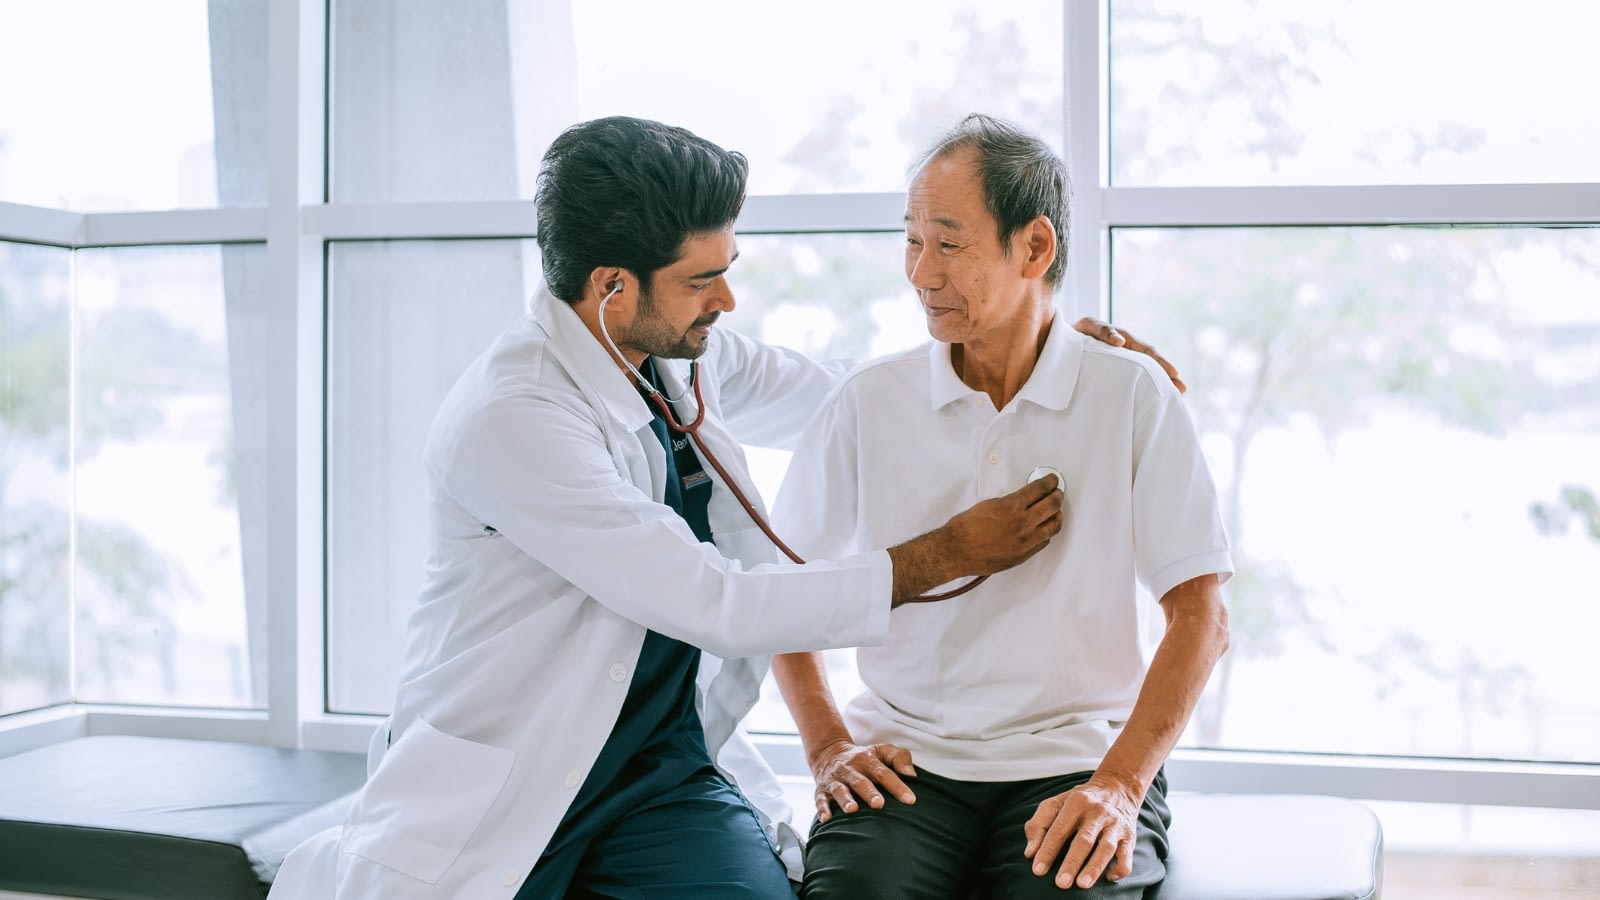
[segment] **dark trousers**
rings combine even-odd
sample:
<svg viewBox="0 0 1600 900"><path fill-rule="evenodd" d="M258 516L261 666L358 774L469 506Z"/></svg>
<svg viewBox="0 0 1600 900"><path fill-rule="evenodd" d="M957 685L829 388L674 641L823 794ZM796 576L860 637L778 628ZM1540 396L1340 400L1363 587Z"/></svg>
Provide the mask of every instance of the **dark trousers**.
<svg viewBox="0 0 1600 900"><path fill-rule="evenodd" d="M774 852L755 815L737 789L712 770L706 770L682 784L649 799L592 839L570 842L542 858L516 898L567 898L629 900L747 900L793 900L794 894L783 865Z"/></svg>
<svg viewBox="0 0 1600 900"><path fill-rule="evenodd" d="M1164 775L1159 775L1148 792L1139 816L1132 873L1116 884L1102 878L1090 889L1059 889L1054 882L1065 848L1044 876L1032 874L1032 861L1022 856L1026 843L1024 827L1042 801L1085 782L1092 773L1084 772L1054 778L1002 783L960 782L919 769L916 778L907 780L917 799L909 806L886 795L882 810L861 805L855 813L844 814L835 805L830 821L814 825L806 850L806 872L801 896L806 900L861 900L970 900L976 898L1050 898L1054 900L1135 900L1164 877L1169 818Z"/></svg>

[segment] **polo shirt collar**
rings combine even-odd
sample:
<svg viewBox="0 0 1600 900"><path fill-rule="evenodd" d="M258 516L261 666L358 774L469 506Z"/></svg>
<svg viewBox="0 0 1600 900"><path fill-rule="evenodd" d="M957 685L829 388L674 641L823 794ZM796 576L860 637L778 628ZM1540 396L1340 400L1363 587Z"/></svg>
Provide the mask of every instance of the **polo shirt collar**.
<svg viewBox="0 0 1600 900"><path fill-rule="evenodd" d="M930 384L931 408L936 411L948 405L978 392L967 386L954 372L951 360L951 344L932 340L929 345L928 358L931 380Z"/></svg>
<svg viewBox="0 0 1600 900"><path fill-rule="evenodd" d="M1085 338L1074 329L1057 307L1049 335L1032 372L1014 401L1026 401L1050 410L1063 411L1071 400L1081 365ZM928 354L932 409L937 410L965 397L980 394L965 384L955 373L951 361L951 344L934 341L930 345Z"/></svg>
<svg viewBox="0 0 1600 900"><path fill-rule="evenodd" d="M592 395L598 397L600 405L620 424L632 432L645 427L654 416L634 380L623 373L609 353L588 329L571 305L553 295L542 281L533 301L532 313L536 322L550 335L555 352L578 382Z"/></svg>

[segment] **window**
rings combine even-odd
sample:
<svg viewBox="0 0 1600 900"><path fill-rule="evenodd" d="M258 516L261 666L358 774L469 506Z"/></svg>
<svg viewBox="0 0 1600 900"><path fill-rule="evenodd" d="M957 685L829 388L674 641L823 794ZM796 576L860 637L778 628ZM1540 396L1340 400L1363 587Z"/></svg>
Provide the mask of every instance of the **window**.
<svg viewBox="0 0 1600 900"><path fill-rule="evenodd" d="M265 706L267 676L265 563L268 436L263 403L269 380L263 336L268 311L263 236L239 210L266 202L266 3L256 0L146 4L72 0L47 4L6 4L0 14L0 220L0 237L27 243L0 243L0 397L0 713L73 702L236 708Z"/></svg>
<svg viewBox="0 0 1600 900"><path fill-rule="evenodd" d="M690 7L633 0L546 3L529 0L480 0L446 5L365 0L337 0L332 4L331 197L348 203L393 200L504 200L532 197L539 158L561 128L580 120L623 113L681 125L750 157L752 194L902 190L910 154L960 114L979 108L1036 123L1046 134L1060 135L1062 6L1047 0L998 5L959 0L846 3L834 1L756 11L737 0L709 0Z"/></svg>
<svg viewBox="0 0 1600 900"><path fill-rule="evenodd" d="M1600 28L1600 10L1571 0L1539 0L1518 5L1513 27L1504 16L1453 9L1428 0L1340 0L1312 5L1216 0L1200 5L1150 0L1114 0L1110 5L1111 183L1131 186L1345 184L1411 184L1593 181L1600 173L1600 134L1588 115L1587 37Z"/></svg>
<svg viewBox="0 0 1600 900"><path fill-rule="evenodd" d="M71 254L65 249L0 242L0 715L71 700L71 488L70 484Z"/></svg>
<svg viewBox="0 0 1600 900"><path fill-rule="evenodd" d="M1600 704L1593 695L1588 637L1600 624L1585 592L1600 576L1600 277L1600 229L1270 228L1115 230L1112 285L1115 318L1182 361L1191 389L1186 400L1199 426L1222 494L1237 572L1229 587L1234 638L1187 738L1202 747L1600 762Z"/></svg>
<svg viewBox="0 0 1600 900"><path fill-rule="evenodd" d="M1489 195L1475 183L1595 179L1594 129L1572 125L1580 57L1558 49L1592 12L1578 3L1533 4L1512 34L1479 16L1441 18L1438 6L1418 2L1270 8L1220 2L1200 11L1175 4L1114 0L1109 15L1111 183L1142 188L1148 204L1119 224L1111 189L1109 303L1116 321L1174 351L1193 389L1188 397L1224 497L1238 572L1229 589L1235 638L1185 739L1191 746L1401 755L1595 761L1600 709L1582 690L1586 651L1568 638L1589 614L1578 586L1600 579L1600 533L1592 459L1600 448L1600 232L1592 228L1452 227L1447 216L1408 227L1372 227L1340 203L1355 195L1326 194L1330 226L1269 227L1291 201L1270 193L1214 192L1192 207L1185 186L1456 184L1433 197L1480 222ZM1367 188L1368 222L1394 221L1411 195ZM1436 31L1450 39L1430 41L1427 66L1417 66L1416 35Z"/></svg>
<svg viewBox="0 0 1600 900"><path fill-rule="evenodd" d="M77 364L75 473L77 700L88 702L160 703L222 707L254 705L263 691L266 655L249 647L245 597L245 548L260 549L265 522L241 511L262 509L265 487L259 449L267 443L259 410L250 403L267 378L261 347L263 248L259 245L81 250L76 253Z"/></svg>
<svg viewBox="0 0 1600 900"><path fill-rule="evenodd" d="M46 3L8 3L0 14L0 108L0 201L86 211L154 210L264 204L266 198L266 162L263 154L266 82L266 0L170 0L158 3L130 3L119 0L57 0Z"/></svg>
<svg viewBox="0 0 1600 900"><path fill-rule="evenodd" d="M328 451L328 709L339 712L387 713L394 699L407 617L418 599L426 551L426 476L422 464L424 440L436 410L460 374L524 308L538 278L538 254L531 240L337 242L329 250L327 417Z"/></svg>

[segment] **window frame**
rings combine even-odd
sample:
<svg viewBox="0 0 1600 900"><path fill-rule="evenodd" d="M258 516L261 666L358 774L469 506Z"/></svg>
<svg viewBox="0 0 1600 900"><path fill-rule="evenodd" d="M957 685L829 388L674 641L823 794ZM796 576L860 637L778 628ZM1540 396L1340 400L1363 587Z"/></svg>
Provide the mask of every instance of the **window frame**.
<svg viewBox="0 0 1600 900"><path fill-rule="evenodd" d="M269 6L268 195L266 207L85 214L0 202L0 240L72 249L205 243L264 242L268 248L268 295L276 299L269 320L267 417L269 490L266 593L246 601L266 604L269 670L265 712L71 704L0 717L0 757L76 736L114 734L202 738L353 752L364 751L380 717L327 712L325 603L325 329L327 244L337 240L531 238L535 219L532 202L328 204L326 178L328 0L286 0ZM1110 232L1121 227L1461 224L1531 225L1600 224L1600 183L1229 188L1112 187L1107 178L1107 0L1064 0L1066 162L1075 186L1067 310L1074 315L1107 316ZM1370 800L1578 809L1600 809L1600 764L1527 763L1491 760L1179 749L1168 763L1168 773L1188 790L1332 794ZM741 235L901 231L903 193L751 196L736 227ZM761 734L756 741L781 775L807 775L797 736Z"/></svg>

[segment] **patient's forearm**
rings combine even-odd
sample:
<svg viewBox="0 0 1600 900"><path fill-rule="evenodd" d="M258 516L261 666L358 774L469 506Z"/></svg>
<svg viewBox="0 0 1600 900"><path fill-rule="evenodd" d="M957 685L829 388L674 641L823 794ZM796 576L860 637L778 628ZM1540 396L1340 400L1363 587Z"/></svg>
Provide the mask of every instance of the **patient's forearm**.
<svg viewBox="0 0 1600 900"><path fill-rule="evenodd" d="M808 763L812 763L821 749L841 741L851 742L852 738L834 702L828 685L822 653L817 652L778 654L771 661L774 677L797 725Z"/></svg>
<svg viewBox="0 0 1600 900"><path fill-rule="evenodd" d="M1139 803L1172 750L1197 705L1212 670L1228 644L1226 612L1214 574L1182 583L1161 600L1168 617L1167 631L1153 659L1127 724L1097 769L1097 775L1110 776L1134 794L1133 799Z"/></svg>

